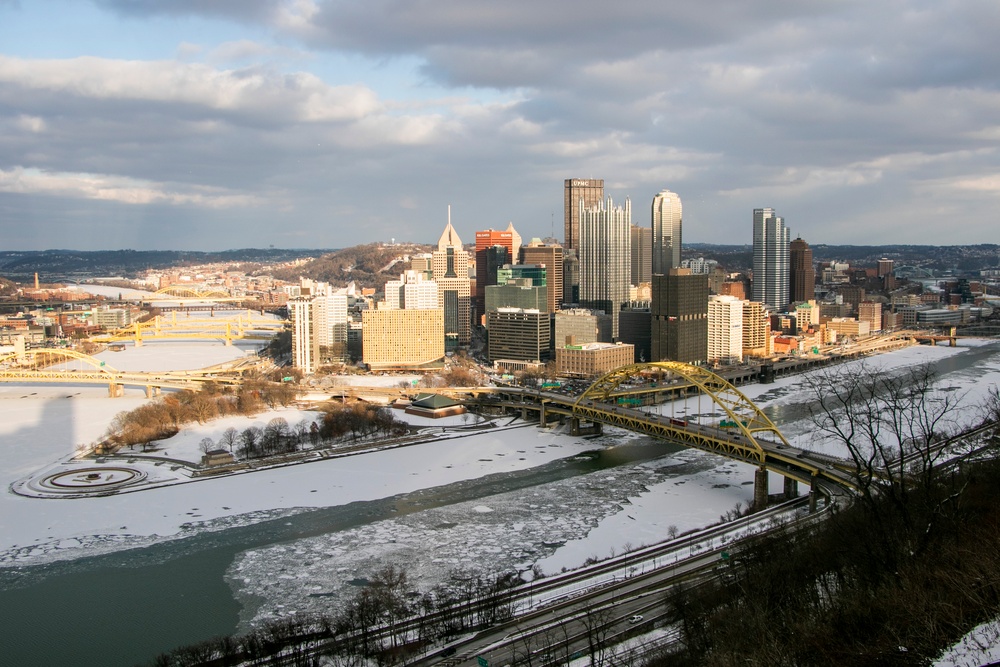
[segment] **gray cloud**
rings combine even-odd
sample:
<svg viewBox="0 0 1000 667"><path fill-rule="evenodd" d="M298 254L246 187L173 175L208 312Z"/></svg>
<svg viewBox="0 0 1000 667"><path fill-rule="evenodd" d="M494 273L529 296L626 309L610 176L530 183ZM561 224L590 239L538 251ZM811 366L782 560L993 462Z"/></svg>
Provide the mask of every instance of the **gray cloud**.
<svg viewBox="0 0 1000 667"><path fill-rule="evenodd" d="M121 220L122 244L81 232L80 243L102 247L188 244L180 229L197 229L189 247L265 244L334 247L381 238L433 240L440 231L448 202L465 238L475 229L514 222L524 236L561 234L562 178L578 176L604 177L617 197L632 196L636 223L644 223L648 199L667 186L685 200L686 240L750 243L750 210L773 205L809 242L997 242L993 219L1000 194L1000 92L998 88L1000 8L995 2L862 1L826 2L714 0L675 7L660 2L598 3L374 0L370 2L106 0L100 5L137 21L146 16L193 14L265 27L277 43L236 42L205 48L207 63L130 62L88 58L41 62L0 56L0 213L5 221L32 221L37 238L21 236L27 246L44 246L92 209L109 231ZM454 92L445 98L420 102L392 99L362 83L343 84L261 63L275 53L305 56L312 49L394 63L403 58L419 62L417 87ZM961 230L941 220L962 219Z"/></svg>

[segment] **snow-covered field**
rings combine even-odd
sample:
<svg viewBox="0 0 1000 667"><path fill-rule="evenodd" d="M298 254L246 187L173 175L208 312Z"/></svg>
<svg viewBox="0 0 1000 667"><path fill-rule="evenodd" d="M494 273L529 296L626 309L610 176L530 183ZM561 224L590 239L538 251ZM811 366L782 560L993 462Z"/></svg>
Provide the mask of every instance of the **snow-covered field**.
<svg viewBox="0 0 1000 667"><path fill-rule="evenodd" d="M527 569L536 564L548 573L581 565L584 560L663 539L673 525L681 532L711 523L739 502L745 506L752 496L752 468L691 450L650 461L623 465L519 490L413 512L350 529L248 550L237 558L226 575L237 597L246 602L242 621L252 623L327 603L346 592L347 581L368 575L382 563L406 563L416 584L429 587L456 569ZM42 500L7 493L0 496L0 566L22 565L84 556L184 536L198 530L217 530L305 510L411 494L431 493L435 488L504 473L524 471L575 456L637 442L639 436L608 429L602 438L585 439L534 427L488 429L471 435L455 432L468 423L460 418L437 420L405 416L440 436L427 444L104 497ZM117 411L131 409L146 400L138 389L108 400L105 388L0 385L0 480L5 486L72 455L77 446L97 441ZM218 344L156 344L101 356L116 368L138 370L205 367L244 353ZM231 418L186 428L161 449L188 458L204 437L216 439L229 425L240 429L281 416L293 426L310 412L289 409L243 419ZM942 384L967 392L971 403L1000 381L1000 350L994 348L974 364L946 375ZM746 395L767 409L794 408L808 392L805 378L794 376L771 384L742 387ZM887 370L971 353L981 344L974 342L959 348L917 346L866 360ZM838 454L834 444L816 439L810 421L801 415L778 424L793 444ZM678 414L713 413L711 405L693 400L673 408ZM376 381L398 384L402 377L387 376ZM780 489L780 478L771 475L772 490Z"/></svg>

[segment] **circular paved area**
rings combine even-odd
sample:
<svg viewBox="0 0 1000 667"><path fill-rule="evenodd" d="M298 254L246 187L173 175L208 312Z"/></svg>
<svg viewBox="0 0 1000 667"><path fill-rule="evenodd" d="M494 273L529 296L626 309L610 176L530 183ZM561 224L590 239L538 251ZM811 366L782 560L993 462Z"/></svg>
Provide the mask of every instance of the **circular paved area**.
<svg viewBox="0 0 1000 667"><path fill-rule="evenodd" d="M85 494L89 492L105 492L140 482L146 478L146 473L134 468L124 467L102 467L81 468L54 473L35 481L33 485L40 490L59 493Z"/></svg>

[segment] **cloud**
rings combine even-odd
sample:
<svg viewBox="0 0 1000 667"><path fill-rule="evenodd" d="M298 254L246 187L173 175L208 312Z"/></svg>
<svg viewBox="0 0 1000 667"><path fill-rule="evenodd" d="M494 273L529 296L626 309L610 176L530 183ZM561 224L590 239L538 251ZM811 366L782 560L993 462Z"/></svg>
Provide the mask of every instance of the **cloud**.
<svg viewBox="0 0 1000 667"><path fill-rule="evenodd" d="M164 61L150 62L114 60L90 57L81 57L64 60L29 60L0 56L0 85L14 89L100 100L142 101L162 104L198 106L220 111L281 117L294 121L347 120L357 119L379 110L380 105L373 91L362 85L329 86L310 73L282 74L263 69L218 70L206 65Z"/></svg>
<svg viewBox="0 0 1000 667"><path fill-rule="evenodd" d="M16 168L9 170L0 170L0 192L20 194L39 194L70 198L79 198L138 205L161 203L176 205L192 205L216 208L246 207L261 203L261 199L253 195L227 193L203 187L191 192L171 191L167 185L118 176L76 173L52 173L31 169Z"/></svg>
<svg viewBox="0 0 1000 667"><path fill-rule="evenodd" d="M224 197L253 193L254 207L215 208L191 198L183 205L210 213L220 239L252 230L261 239L276 225L290 238L313 231L316 245L338 246L382 236L432 241L440 232L446 203L454 204L456 225L498 226L512 219L524 236L547 236L561 217L562 179L578 175L605 178L616 197L643 203L666 186L685 199L686 240L750 241L750 210L773 205L812 243L890 237L908 225L907 240L987 240L992 232L995 175L1000 172L1000 85L994 73L1000 69L1000 5L992 0L793 0L608 3L460 0L106 0L98 4L140 34L175 26L178 62L135 58L124 41L118 56L36 59L10 52L0 57L0 169L55 175L105 175L118 202L153 192ZM162 196L121 210L155 216L177 206ZM0 198L5 219L29 214L8 195ZM964 220L961 230L941 228L941 210ZM60 205L99 201L80 194L59 197ZM41 188L16 200L40 208ZM634 222L649 224L638 204ZM223 214L240 210L239 222Z"/></svg>

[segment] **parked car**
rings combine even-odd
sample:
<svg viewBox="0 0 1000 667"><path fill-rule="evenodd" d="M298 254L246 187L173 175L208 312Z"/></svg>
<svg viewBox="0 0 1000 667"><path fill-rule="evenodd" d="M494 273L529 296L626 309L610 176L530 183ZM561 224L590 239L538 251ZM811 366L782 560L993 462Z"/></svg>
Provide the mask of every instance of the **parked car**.
<svg viewBox="0 0 1000 667"><path fill-rule="evenodd" d="M634 614L627 619L630 624L636 624L642 622L645 618L639 614Z"/></svg>

